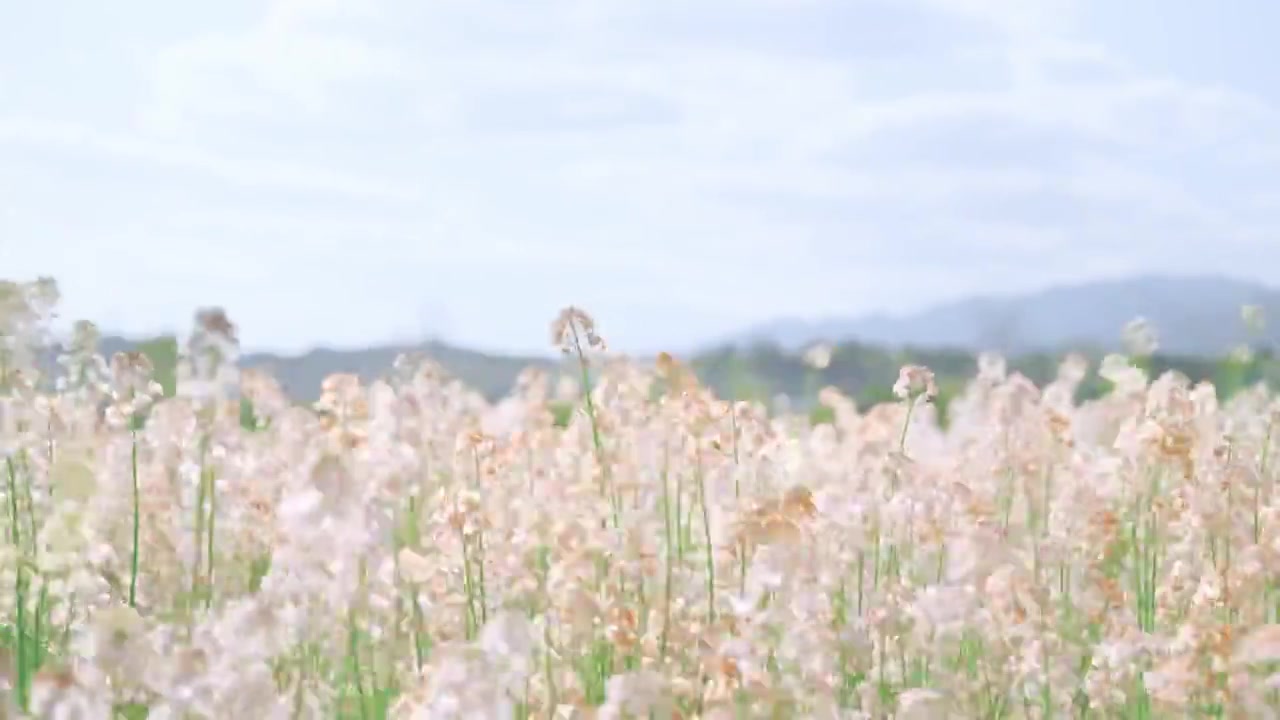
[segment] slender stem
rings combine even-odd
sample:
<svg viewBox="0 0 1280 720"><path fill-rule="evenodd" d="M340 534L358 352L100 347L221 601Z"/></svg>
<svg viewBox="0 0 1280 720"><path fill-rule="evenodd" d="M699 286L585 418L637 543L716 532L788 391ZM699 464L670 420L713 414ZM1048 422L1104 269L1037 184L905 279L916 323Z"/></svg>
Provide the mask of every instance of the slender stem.
<svg viewBox="0 0 1280 720"><path fill-rule="evenodd" d="M362 670L359 653L359 637L357 627L356 611L353 607L349 612L348 650L351 664L351 672L359 706L359 716L364 720L368 719L368 711L362 679Z"/></svg>
<svg viewBox="0 0 1280 720"><path fill-rule="evenodd" d="M477 526L476 569L480 608L480 625L487 624L487 601L485 567L484 518L484 496L481 473L481 464L478 449L473 449L474 464L476 487L480 500L480 506L478 510Z"/></svg>
<svg viewBox="0 0 1280 720"><path fill-rule="evenodd" d="M698 459L698 493L700 502L703 525L707 575L708 605L708 623L714 622L716 615L715 571L709 510L706 495L705 479L701 467L701 455Z"/></svg>
<svg viewBox="0 0 1280 720"><path fill-rule="evenodd" d="M6 465L8 480L11 517L11 541L16 549L20 548L21 537L20 530L16 468L11 457L6 457Z"/></svg>
<svg viewBox="0 0 1280 720"><path fill-rule="evenodd" d="M139 567L140 541L140 492L138 458L138 445L136 431L132 431L131 465L133 512L132 535L131 570L128 603L130 607L136 607L136 595Z"/></svg>
<svg viewBox="0 0 1280 720"><path fill-rule="evenodd" d="M589 366L575 321L569 324L573 339L574 348L579 364L585 407L591 427L593 446L600 472L600 496L609 498L612 511L612 518L615 529L619 526L618 508L616 498L612 497L610 484L611 474L610 469L606 461L596 408L592 397L593 393L589 370Z"/></svg>
<svg viewBox="0 0 1280 720"><path fill-rule="evenodd" d="M673 536L673 530L671 510L671 498L669 474L669 447L664 438L663 453L663 464L661 475L663 490L663 500L664 530L666 538L665 548L666 564L665 573L663 623L659 644L660 659L666 657L667 645L671 619L672 589L674 570L674 552L673 543L677 541Z"/></svg>
<svg viewBox="0 0 1280 720"><path fill-rule="evenodd" d="M14 630L16 649L17 679L16 698L19 706L24 712L29 707L30 669L27 659L26 624L25 612L26 598L26 575L25 564L21 557L21 537L18 502L17 471L11 457L6 457L6 466L10 501L11 523L11 539L19 558L15 576L16 626Z"/></svg>
<svg viewBox="0 0 1280 720"><path fill-rule="evenodd" d="M200 447L201 459L194 516L195 547L191 580L191 593L189 609L194 609L196 600L200 597L202 572L204 553L205 511L204 513L206 491L208 436L201 439Z"/></svg>
<svg viewBox="0 0 1280 720"><path fill-rule="evenodd" d="M1254 489L1253 536L1255 544L1261 541L1261 524L1260 517L1261 493L1262 487L1266 480L1274 423L1274 415L1268 423L1261 452L1259 464L1259 476Z"/></svg>
<svg viewBox="0 0 1280 720"><path fill-rule="evenodd" d="M461 546L463 569L463 580L467 606L465 634L468 640L472 639L477 623L478 615L475 608L474 598L475 592L471 571L467 540L464 527L458 526L458 533Z"/></svg>
<svg viewBox="0 0 1280 720"><path fill-rule="evenodd" d="M916 397L911 397L907 402L907 411L904 420L899 439L899 451L905 453L905 444L916 402Z"/></svg>
<svg viewBox="0 0 1280 720"><path fill-rule="evenodd" d="M207 478L208 517L206 543L207 563L207 577L205 585L205 605L207 610L212 604L214 592L215 570L216 504L216 481L212 467Z"/></svg>

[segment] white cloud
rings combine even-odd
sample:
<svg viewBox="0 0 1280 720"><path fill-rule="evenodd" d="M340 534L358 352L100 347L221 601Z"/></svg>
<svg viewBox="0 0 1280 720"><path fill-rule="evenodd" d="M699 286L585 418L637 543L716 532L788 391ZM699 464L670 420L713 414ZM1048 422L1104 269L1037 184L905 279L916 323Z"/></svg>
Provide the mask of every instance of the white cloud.
<svg viewBox="0 0 1280 720"><path fill-rule="evenodd" d="M153 98L143 111L143 119L151 129L171 129L192 118L222 120L246 117L267 118L280 112L316 115L335 112L335 95L343 86L378 78L394 78L402 65L396 52L374 46L342 26L378 19L374 4L334 0L276 0L267 4L265 16L239 33L212 32L181 40L160 50L154 60Z"/></svg>
<svg viewBox="0 0 1280 720"><path fill-rule="evenodd" d="M233 295L246 310L245 335L254 342L296 346L326 338L367 339L417 326L423 306L447 307L450 331L460 340L492 346L537 347L557 303L582 301L614 325L615 345L684 344L775 315L825 315L920 304L996 283L1013 288L1130 268L1231 271L1211 241L1267 253L1280 213L1276 206L1280 95L1237 86L1227 74L1210 83L1150 62L1141 45L1167 30L1151 24L1127 46L1099 40L1098 25L1120 9L1094 1L963 0L653 3L567 1L550 3L275 0L171 24L160 11L133 13L146 39L129 57L145 62L98 68L120 105L98 115L61 114L34 100L0 108L0 152L21 160L0 166L0 188L12 199L0 227L14 242L0 244L6 267L47 270L91 282L42 238L53 237L129 280L109 310L132 330L186 320L196 295ZM83 237L109 238L154 261L124 263ZM189 265L183 248L205 252L209 262ZM174 309L153 301L157 287L172 294ZM78 312L97 311L89 295L76 295ZM14 87L16 98L39 98L32 86ZM184 275L183 283L162 283L161 272Z"/></svg>
<svg viewBox="0 0 1280 720"><path fill-rule="evenodd" d="M5 121L0 118L0 144L46 147L108 157L125 164L155 166L206 176L247 188L299 190L362 197L375 197L400 200L413 200L417 195L412 187L373 178L364 178L324 168L252 159L242 159L206 150L197 146L148 139L142 136L99 131L91 126L62 122Z"/></svg>

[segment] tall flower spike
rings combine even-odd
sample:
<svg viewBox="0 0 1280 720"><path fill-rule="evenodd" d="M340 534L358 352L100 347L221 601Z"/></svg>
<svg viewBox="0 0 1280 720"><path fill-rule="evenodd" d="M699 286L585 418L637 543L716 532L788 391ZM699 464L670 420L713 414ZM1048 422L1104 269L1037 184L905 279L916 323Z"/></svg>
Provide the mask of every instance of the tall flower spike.
<svg viewBox="0 0 1280 720"><path fill-rule="evenodd" d="M805 364L811 368L820 370L825 369L829 366L833 355L833 349L830 344L825 342L813 345L804 355Z"/></svg>
<svg viewBox="0 0 1280 720"><path fill-rule="evenodd" d="M196 398L229 397L235 394L239 379L239 342L236 328L222 308L205 308L196 312L193 331L187 342L178 370L180 395Z"/></svg>
<svg viewBox="0 0 1280 720"><path fill-rule="evenodd" d="M1124 343L1127 353L1132 357L1148 357L1155 353L1159 346L1156 330L1146 318L1140 316L1129 322L1125 327L1123 335Z"/></svg>
<svg viewBox="0 0 1280 720"><path fill-rule="evenodd" d="M584 311L574 306L569 306L561 311L551 327L552 343L560 348L565 353L584 352L590 349L600 351L605 349L604 341L596 332L595 323L592 317Z"/></svg>
<svg viewBox="0 0 1280 720"><path fill-rule="evenodd" d="M896 397L903 400L914 399L923 395L928 401L934 399L938 394L938 390L933 372L929 368L919 365L906 365L901 368L899 376L893 387L893 392Z"/></svg>

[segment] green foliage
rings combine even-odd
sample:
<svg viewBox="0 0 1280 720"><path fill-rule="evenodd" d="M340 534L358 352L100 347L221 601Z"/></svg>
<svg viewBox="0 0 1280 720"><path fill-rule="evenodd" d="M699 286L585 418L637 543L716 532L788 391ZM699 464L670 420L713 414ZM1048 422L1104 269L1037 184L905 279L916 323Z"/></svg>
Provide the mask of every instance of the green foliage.
<svg viewBox="0 0 1280 720"><path fill-rule="evenodd" d="M833 424L835 419L834 411L829 407L821 405L815 405L810 412L810 422L812 426L817 426L823 424Z"/></svg>
<svg viewBox="0 0 1280 720"><path fill-rule="evenodd" d="M855 396L859 409L864 410L879 404L897 402L898 400L892 391L892 383L884 383L866 386Z"/></svg>
<svg viewBox="0 0 1280 720"><path fill-rule="evenodd" d="M153 378L163 389L166 397L172 397L176 391L176 374L179 355L178 341L172 336L161 336L139 344L137 349L145 355L152 364L154 369Z"/></svg>
<svg viewBox="0 0 1280 720"><path fill-rule="evenodd" d="M248 584L251 592L257 592L261 587L262 582L270 570L272 562L272 555L269 553L264 553L253 558L250 564L250 579Z"/></svg>
<svg viewBox="0 0 1280 720"><path fill-rule="evenodd" d="M1098 399L1110 393L1114 388L1114 384L1108 380L1094 373L1090 373L1085 377L1077 388L1075 396L1075 402L1080 403L1087 401Z"/></svg>
<svg viewBox="0 0 1280 720"><path fill-rule="evenodd" d="M124 703L116 706L113 710L115 717L124 720L145 720L149 715L149 707L140 703Z"/></svg>
<svg viewBox="0 0 1280 720"><path fill-rule="evenodd" d="M252 401L246 398L240 398L240 424L243 429L252 432L257 432L266 429L268 423L258 416L257 417Z"/></svg>
<svg viewBox="0 0 1280 720"><path fill-rule="evenodd" d="M964 392L965 386L965 381L959 378L949 377L938 380L938 395L934 401L937 412L938 424L945 429L949 423L949 408L953 399Z"/></svg>
<svg viewBox="0 0 1280 720"><path fill-rule="evenodd" d="M1274 365L1270 351L1263 351L1245 356L1237 355L1228 356L1217 363L1214 374L1214 382L1220 394L1228 396L1254 386L1262 381L1274 384L1275 378L1268 375Z"/></svg>
<svg viewBox="0 0 1280 720"><path fill-rule="evenodd" d="M947 405L977 371L976 353L959 349L907 347L892 349L851 342L835 346L829 366L818 371L806 365L801 355L764 342L747 348L722 347L686 359L701 382L721 398L768 403L775 395L786 394L799 408L811 408L821 387L833 386L852 398L864 409L885 402L897 402L890 391L902 364L922 364L934 371L942 396L937 401L943 422ZM356 372L368 380L386 374L396 353L412 349L391 347L345 354L337 351L316 351L298 359L248 355L243 359L244 367L265 367L277 374L296 402L310 401L323 376L333 372ZM1264 380L1274 387L1280 386L1280 367L1269 348L1263 347L1250 359L1156 355L1135 360L1154 377L1174 369L1194 381L1212 381L1222 399ZM532 366L556 375L567 370L563 364L534 358L490 356L436 344L424 349L453 376L494 400L508 393L518 373ZM177 341L170 335L129 346L146 354L166 395L174 394L179 353ZM1055 378L1064 354L1044 352L1009 357L1010 372L1020 372L1041 387ZM1109 390L1110 384L1095 373L1105 351L1097 348L1082 350L1095 369L1083 379L1076 398L1081 401L1097 398ZM575 409L572 405L552 403L557 425L566 426Z"/></svg>
<svg viewBox="0 0 1280 720"><path fill-rule="evenodd" d="M804 408L816 405L816 389L831 385L855 399L862 410L884 402L897 402L891 391L901 365L922 364L934 371L940 393L936 401L940 422L945 424L949 405L977 372L976 354L965 350L906 348L892 351L850 342L837 348L830 365L821 371L807 367L800 356L772 345L759 345L745 349L722 348L694 359L692 365L703 383L711 387L720 397L736 399L763 399L783 392ZM1134 360L1154 378L1172 370L1183 374L1193 382L1212 381L1222 399L1264 380L1278 385L1280 370L1265 351L1245 363L1241 360L1159 355ZM1008 358L1009 371L1020 373L1042 387L1056 377L1064 354L1034 353ZM1095 351L1087 354L1093 370L1085 376L1076 394L1079 401L1095 399L1109 391L1112 385L1096 373L1104 353ZM823 417L819 410L810 419Z"/></svg>
<svg viewBox="0 0 1280 720"><path fill-rule="evenodd" d="M560 401L549 403L549 409L552 411L554 419L554 426L562 428L567 427L572 418L576 406L572 403Z"/></svg>
<svg viewBox="0 0 1280 720"><path fill-rule="evenodd" d="M710 379L714 380L713 386L721 396L738 400L765 402L770 396L769 383L761 380L767 376L767 370L762 370L762 365L767 365L770 358L750 353L714 352L694 359L690 365L701 381L706 382Z"/></svg>

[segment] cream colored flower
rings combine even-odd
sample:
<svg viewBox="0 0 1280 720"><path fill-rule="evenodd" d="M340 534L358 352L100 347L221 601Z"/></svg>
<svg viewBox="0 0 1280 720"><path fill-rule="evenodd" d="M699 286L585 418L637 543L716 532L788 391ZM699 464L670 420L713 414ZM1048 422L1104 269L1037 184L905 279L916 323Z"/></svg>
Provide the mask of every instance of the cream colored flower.
<svg viewBox="0 0 1280 720"><path fill-rule="evenodd" d="M97 485L93 469L87 460L67 451L58 455L49 471L50 482L56 499L78 502L85 502L95 494Z"/></svg>
<svg viewBox="0 0 1280 720"><path fill-rule="evenodd" d="M1237 644L1233 657L1234 662L1250 665L1280 661L1280 624L1268 624L1256 627Z"/></svg>
<svg viewBox="0 0 1280 720"><path fill-rule="evenodd" d="M1145 317L1137 317L1125 326L1123 336L1126 352L1132 357L1148 357L1155 353L1159 346L1158 337L1155 329Z"/></svg>
<svg viewBox="0 0 1280 720"><path fill-rule="evenodd" d="M1266 319L1263 309L1260 305L1252 304L1242 306L1241 311L1241 317L1246 326L1250 331L1257 332L1261 331L1265 324Z"/></svg>
<svg viewBox="0 0 1280 720"><path fill-rule="evenodd" d="M804 355L805 364L814 369L824 369L829 366L833 356L833 349L831 345L827 343L818 343L809 348Z"/></svg>
<svg viewBox="0 0 1280 720"><path fill-rule="evenodd" d="M929 368L918 365L906 365L901 368L898 378L893 387L893 394L900 399L905 400L923 397L930 400L937 397L938 391L933 372Z"/></svg>
<svg viewBox="0 0 1280 720"><path fill-rule="evenodd" d="M435 570L427 559L409 548L402 548L398 554L399 569L402 576L412 584L422 584L428 582L435 573Z"/></svg>
<svg viewBox="0 0 1280 720"><path fill-rule="evenodd" d="M927 688L911 688L902 693L898 700L899 706L896 716L897 720L944 720L952 716L951 708L946 696L941 692Z"/></svg>

